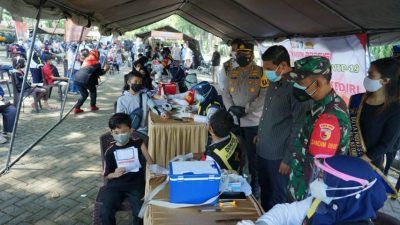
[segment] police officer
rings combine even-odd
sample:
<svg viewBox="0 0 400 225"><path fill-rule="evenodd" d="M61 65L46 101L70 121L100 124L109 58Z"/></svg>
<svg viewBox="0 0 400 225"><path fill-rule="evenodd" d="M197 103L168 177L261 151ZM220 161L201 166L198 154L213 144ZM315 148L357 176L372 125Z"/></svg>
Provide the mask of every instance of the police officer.
<svg viewBox="0 0 400 225"><path fill-rule="evenodd" d="M254 45L247 43L243 43L238 46L236 60L239 67L230 70L226 77L225 85L222 96L226 108L234 115L235 121L235 133L243 137L247 148L246 148L249 165L249 172L251 176L251 184L254 194L258 199L259 195L259 189L255 167L256 163L256 147L253 141L254 137L257 135L259 123L263 107L267 84L263 80L263 73L262 68L256 65L253 60L254 58Z"/></svg>
<svg viewBox="0 0 400 225"><path fill-rule="evenodd" d="M224 62L220 72L219 81L221 84L221 89L224 89L225 85L225 82L227 74L229 74L231 70L232 70L239 67L238 63L236 61L236 53L239 45L243 44L244 43L243 40L239 39L235 39L231 41L227 43L227 44L231 46L231 55L230 53L231 58L225 62Z"/></svg>

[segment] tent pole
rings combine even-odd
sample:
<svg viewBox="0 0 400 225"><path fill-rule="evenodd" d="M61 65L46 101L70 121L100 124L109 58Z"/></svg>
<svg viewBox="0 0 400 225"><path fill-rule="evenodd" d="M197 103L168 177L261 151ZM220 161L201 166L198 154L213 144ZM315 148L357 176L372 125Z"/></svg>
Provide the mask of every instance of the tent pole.
<svg viewBox="0 0 400 225"><path fill-rule="evenodd" d="M41 136L34 142L26 148L23 152L19 154L15 160L10 163L9 168L10 168L14 165L25 155L38 143L47 135L59 125L62 123L72 110L74 108L71 108L66 114L63 118L50 128ZM4 168L4 169L0 171L0 176L7 172L6 168Z"/></svg>
<svg viewBox="0 0 400 225"><path fill-rule="evenodd" d="M17 110L13 128L13 133L12 131L11 137L8 154L7 155L7 160L4 169L4 171L9 171L10 167L10 163L12 151L14 144L15 140L15 136L17 129L23 98L23 90L25 89L31 62L33 54L35 42L36 41L37 31L41 17L42 7L46 0L40 0L39 7L37 11L35 29L34 27L31 45L29 50L29 54L27 60L24 77L23 76L23 81L20 94L19 99L17 106Z"/></svg>
<svg viewBox="0 0 400 225"><path fill-rule="evenodd" d="M79 48L81 44L84 31L85 27L83 25L82 28L79 40L77 47L76 54L75 52L74 60L71 71L71 78L73 74L75 69L74 70L76 62L76 58L79 52ZM66 88L64 98L62 102L62 105L60 113L60 120L61 122L62 118L64 112L65 106L67 99L68 91L70 84L71 80L69 78Z"/></svg>

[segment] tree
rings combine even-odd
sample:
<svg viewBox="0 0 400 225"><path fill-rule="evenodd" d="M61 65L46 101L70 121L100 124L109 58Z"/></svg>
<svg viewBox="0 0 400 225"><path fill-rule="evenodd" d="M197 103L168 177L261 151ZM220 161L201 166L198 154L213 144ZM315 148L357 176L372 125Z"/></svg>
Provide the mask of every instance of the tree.
<svg viewBox="0 0 400 225"><path fill-rule="evenodd" d="M0 9L0 25L3 19L3 12L4 10L1 6Z"/></svg>

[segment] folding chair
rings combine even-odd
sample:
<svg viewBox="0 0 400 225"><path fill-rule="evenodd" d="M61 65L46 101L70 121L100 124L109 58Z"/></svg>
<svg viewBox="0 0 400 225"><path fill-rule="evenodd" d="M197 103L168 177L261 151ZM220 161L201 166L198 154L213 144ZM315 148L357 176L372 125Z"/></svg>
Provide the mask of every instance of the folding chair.
<svg viewBox="0 0 400 225"><path fill-rule="evenodd" d="M8 92L10 97L12 96L11 91L9 85L10 78L11 76L9 70L6 70L0 69L0 75L1 81L0 79L0 84L5 84L7 87ZM5 72L8 76L8 79L4 79L4 74Z"/></svg>
<svg viewBox="0 0 400 225"><path fill-rule="evenodd" d="M15 73L11 73L11 80L13 91L13 103L15 106L18 105L19 99L21 93L19 92L18 91L17 85L16 74ZM25 90L24 92L23 90L23 100L30 95L31 95L31 91L30 93L29 90ZM39 103L39 108L42 109L41 101L39 99L38 105ZM24 111L24 103L23 101L22 105L23 113Z"/></svg>
<svg viewBox="0 0 400 225"><path fill-rule="evenodd" d="M94 208L92 216L92 225L101 225L101 208L103 204L104 195L105 187L107 181L104 177L104 186L100 187L99 191L96 197ZM110 132L108 132L100 136L100 149L102 165L102 169L104 166L105 153L112 145L114 141L114 140ZM131 210L131 206L129 202L128 202L126 198L121 204L119 209L116 211L129 211ZM133 140L138 138L143 139L144 143L147 145L148 141L148 137L142 134L137 132L133 132L132 136Z"/></svg>

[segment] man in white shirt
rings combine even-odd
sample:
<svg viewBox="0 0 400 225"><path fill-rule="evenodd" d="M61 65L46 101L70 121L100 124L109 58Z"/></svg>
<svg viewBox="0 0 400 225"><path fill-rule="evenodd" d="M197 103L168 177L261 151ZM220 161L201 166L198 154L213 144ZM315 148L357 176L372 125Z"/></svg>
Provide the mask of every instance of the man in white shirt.
<svg viewBox="0 0 400 225"><path fill-rule="evenodd" d="M73 43L67 52L68 70L68 77L70 81L69 92L73 94L77 94L78 92L78 90L76 86L74 85L75 75L81 67L81 63L79 53L76 56L77 46L75 43ZM75 60L75 65L74 63Z"/></svg>
<svg viewBox="0 0 400 225"><path fill-rule="evenodd" d="M192 65L193 61L193 51L189 48L187 43L184 44L185 52L185 59L184 57L185 65L184 63L185 68L190 69Z"/></svg>
<svg viewBox="0 0 400 225"><path fill-rule="evenodd" d="M172 54L173 60L179 62L180 64L181 59L182 61L181 56L181 49L177 43L175 43L173 48L172 49Z"/></svg>

